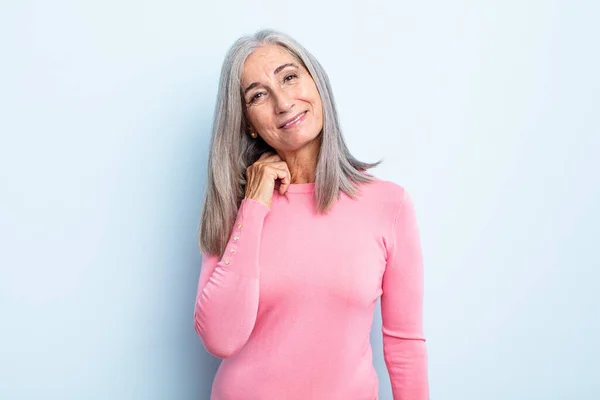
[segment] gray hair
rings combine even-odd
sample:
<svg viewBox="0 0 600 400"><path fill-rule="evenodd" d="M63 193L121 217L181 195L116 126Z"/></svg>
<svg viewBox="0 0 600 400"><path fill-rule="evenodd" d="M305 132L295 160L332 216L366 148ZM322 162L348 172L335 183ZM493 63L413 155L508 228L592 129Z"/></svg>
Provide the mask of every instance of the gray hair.
<svg viewBox="0 0 600 400"><path fill-rule="evenodd" d="M256 49L267 44L276 44L286 49L307 69L315 83L321 98L323 109L323 127L320 137L320 147L316 169L314 197L318 213L325 215L339 198L342 191L354 199L360 192L359 184L372 182L376 178L364 172L384 161L369 163L359 161L350 154L342 135L332 91L327 74L315 57L289 35L270 29L263 29L254 34L241 37L228 50L222 66L214 115L208 163L206 190L202 206L203 210L199 227L199 247L204 253L222 256L235 222L237 211L245 195L246 168L257 160L263 152L275 150L259 136L254 140L249 137L243 107L241 76L245 60Z"/></svg>

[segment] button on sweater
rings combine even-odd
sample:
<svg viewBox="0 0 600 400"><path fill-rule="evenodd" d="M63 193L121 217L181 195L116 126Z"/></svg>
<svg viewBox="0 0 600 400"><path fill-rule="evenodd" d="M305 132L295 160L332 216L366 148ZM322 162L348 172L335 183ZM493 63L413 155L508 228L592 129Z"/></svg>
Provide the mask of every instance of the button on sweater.
<svg viewBox="0 0 600 400"><path fill-rule="evenodd" d="M426 341L423 330L423 265L420 241L413 202L405 189L397 184L376 178L375 182L360 185L361 194L355 200L343 193L330 211L324 215L317 214L314 196L314 183L292 184L283 196L275 189L270 207L250 198L241 201L227 247L222 255L203 254L194 313L195 329L207 351L222 360L213 382L210 400L377 400L379 381L372 362L372 351L369 339L376 303L380 297L384 358L391 384L394 400L429 400Z"/></svg>

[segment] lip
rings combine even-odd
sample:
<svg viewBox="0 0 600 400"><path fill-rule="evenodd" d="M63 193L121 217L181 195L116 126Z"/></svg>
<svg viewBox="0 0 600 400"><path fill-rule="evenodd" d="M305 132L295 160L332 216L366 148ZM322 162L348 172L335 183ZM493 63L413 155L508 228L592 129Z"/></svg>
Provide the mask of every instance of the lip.
<svg viewBox="0 0 600 400"><path fill-rule="evenodd" d="M289 129L296 126L302 122L305 118L307 111L302 111L304 112L299 113L285 122L278 127L281 129ZM285 125L289 123L289 122L294 121L294 120L296 121L291 124L287 126Z"/></svg>

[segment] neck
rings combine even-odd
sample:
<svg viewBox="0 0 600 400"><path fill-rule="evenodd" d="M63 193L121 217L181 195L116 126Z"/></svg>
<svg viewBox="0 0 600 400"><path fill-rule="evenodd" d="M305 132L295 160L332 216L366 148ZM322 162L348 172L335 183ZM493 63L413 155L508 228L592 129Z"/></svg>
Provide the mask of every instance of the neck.
<svg viewBox="0 0 600 400"><path fill-rule="evenodd" d="M320 142L315 140L298 150L293 152L277 151L279 155L287 164L291 174L291 184L314 183L315 181L316 168Z"/></svg>

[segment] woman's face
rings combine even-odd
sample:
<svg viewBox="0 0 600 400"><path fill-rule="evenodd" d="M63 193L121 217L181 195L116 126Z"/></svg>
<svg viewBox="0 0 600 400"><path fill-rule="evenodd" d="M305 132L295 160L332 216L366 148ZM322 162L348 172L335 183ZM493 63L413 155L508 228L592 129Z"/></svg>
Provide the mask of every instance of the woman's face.
<svg viewBox="0 0 600 400"><path fill-rule="evenodd" d="M245 104L245 115L252 129L265 140L265 142L278 151L287 152L296 151L310 143L317 138L323 127L323 115L321 98L314 81L307 70L283 47L276 45L265 45L255 50L246 60L243 67L241 83L243 100Z"/></svg>

